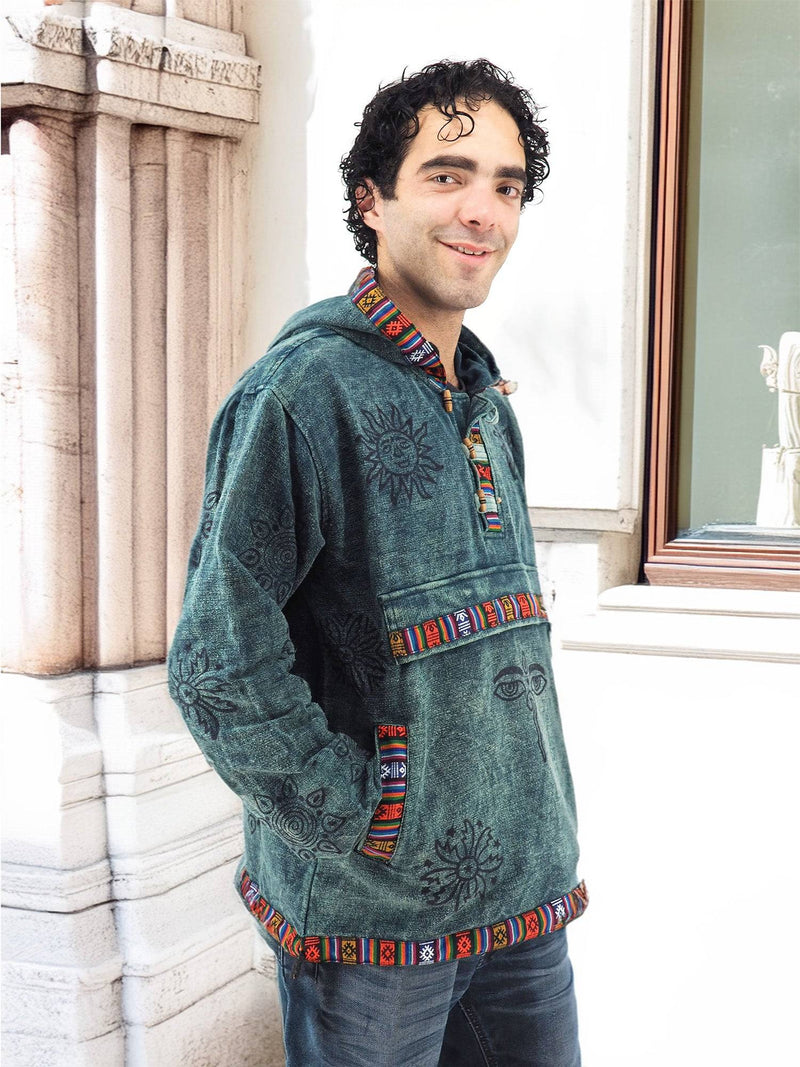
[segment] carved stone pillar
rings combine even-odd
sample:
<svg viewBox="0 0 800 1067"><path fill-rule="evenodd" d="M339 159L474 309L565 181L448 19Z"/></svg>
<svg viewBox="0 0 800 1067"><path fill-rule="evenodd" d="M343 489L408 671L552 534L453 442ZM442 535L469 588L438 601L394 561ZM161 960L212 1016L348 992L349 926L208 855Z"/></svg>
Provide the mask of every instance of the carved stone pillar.
<svg viewBox="0 0 800 1067"><path fill-rule="evenodd" d="M15 297L5 395L8 485L4 489L7 581L2 689L6 800L4 832L5 975L4 1062L13 1067L41 1064L261 1064L277 1014L269 983L253 969L253 933L229 883L240 843L239 802L207 768L167 694L164 655L181 599L188 548L198 516L209 418L237 375L241 277L232 249L234 152L246 125L257 120L259 69L234 29L237 2L227 0L132 0L116 3L33 4L22 1L0 22L5 39L3 183L14 209L4 220Z"/></svg>
<svg viewBox="0 0 800 1067"><path fill-rule="evenodd" d="M167 501L167 472L164 460L167 450L166 343L166 264L167 230L164 208L166 197L166 170L165 129L138 125L131 132L131 162L132 273L133 415L133 506L132 539L136 550L133 557L133 583L134 657L137 662L156 661L163 656L166 637L164 601L166 587Z"/></svg>
<svg viewBox="0 0 800 1067"><path fill-rule="evenodd" d="M72 669L82 664L81 606L80 505L79 333L77 292L78 246L75 128L72 115L38 110L13 121L8 132L13 223L12 239L15 252L10 268L15 282L16 340L8 409L15 423L6 437L11 485L6 497L11 540L4 552L13 600L4 616L4 663L37 675Z"/></svg>

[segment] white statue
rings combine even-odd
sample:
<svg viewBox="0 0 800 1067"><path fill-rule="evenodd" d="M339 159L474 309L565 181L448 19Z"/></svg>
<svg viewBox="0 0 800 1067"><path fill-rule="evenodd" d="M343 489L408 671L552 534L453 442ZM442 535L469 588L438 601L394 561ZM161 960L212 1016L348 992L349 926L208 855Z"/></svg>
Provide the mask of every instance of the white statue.
<svg viewBox="0 0 800 1067"><path fill-rule="evenodd" d="M777 352L768 345L759 346L763 353L761 372L769 389L778 393L779 423L779 442L777 446L764 448L762 452L762 470L756 524L772 528L800 526L800 331L787 331L782 335Z"/></svg>

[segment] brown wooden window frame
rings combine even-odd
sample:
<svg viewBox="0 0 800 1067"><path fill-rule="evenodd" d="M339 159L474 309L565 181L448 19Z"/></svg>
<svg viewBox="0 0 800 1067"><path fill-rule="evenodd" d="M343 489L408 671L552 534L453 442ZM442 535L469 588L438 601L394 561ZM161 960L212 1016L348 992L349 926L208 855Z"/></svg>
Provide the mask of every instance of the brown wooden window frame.
<svg viewBox="0 0 800 1067"><path fill-rule="evenodd" d="M776 544L739 544L723 540L716 541L677 539L678 461L678 421L680 406L681 339L688 128L689 78L692 0L659 0L655 171L651 295L651 393L644 574L650 584L800 590L800 548Z"/></svg>

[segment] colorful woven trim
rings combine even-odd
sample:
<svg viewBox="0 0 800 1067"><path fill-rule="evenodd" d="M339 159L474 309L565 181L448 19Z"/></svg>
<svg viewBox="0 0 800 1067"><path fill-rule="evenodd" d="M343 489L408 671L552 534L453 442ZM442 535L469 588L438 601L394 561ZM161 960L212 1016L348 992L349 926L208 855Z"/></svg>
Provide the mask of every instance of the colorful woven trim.
<svg viewBox="0 0 800 1067"><path fill-rule="evenodd" d="M374 267L366 267L359 274L350 292L351 300L379 330L382 334L396 344L410 363L423 369L441 383L446 383L446 373L434 345L427 341L414 325L384 293L377 282Z"/></svg>
<svg viewBox="0 0 800 1067"><path fill-rule="evenodd" d="M406 628L390 632L389 639L393 656L399 658L411 656L516 620L535 617L547 618L541 596L528 593L509 594L478 604L462 608L455 611Z"/></svg>
<svg viewBox="0 0 800 1067"><path fill-rule="evenodd" d="M377 730L377 744L380 760L380 772L382 795L381 800L374 814L366 840L360 850L364 854L386 862L390 861L397 845L404 811L407 783L408 751L408 732L406 726L394 725L378 725Z"/></svg>
<svg viewBox="0 0 800 1067"><path fill-rule="evenodd" d="M478 494L481 513L490 532L502 532L502 522L499 515L497 496L491 467L479 424L475 423L471 428L468 436L463 441L469 452L470 459L476 472L479 488Z"/></svg>
<svg viewBox="0 0 800 1067"><path fill-rule="evenodd" d="M251 913L265 929L270 936L275 940L291 955L296 957L303 955L303 940L291 924L261 896L258 886L251 878L244 868L240 877L239 892Z"/></svg>
<svg viewBox="0 0 800 1067"><path fill-rule="evenodd" d="M588 896L584 882L562 897L531 910L496 923L423 941L399 941L370 938L308 936L304 938L273 908L261 896L257 885L243 869L240 884L241 894L251 912L271 936L291 955L313 963L326 962L388 966L423 965L484 954L532 939L560 929L581 915L588 905Z"/></svg>

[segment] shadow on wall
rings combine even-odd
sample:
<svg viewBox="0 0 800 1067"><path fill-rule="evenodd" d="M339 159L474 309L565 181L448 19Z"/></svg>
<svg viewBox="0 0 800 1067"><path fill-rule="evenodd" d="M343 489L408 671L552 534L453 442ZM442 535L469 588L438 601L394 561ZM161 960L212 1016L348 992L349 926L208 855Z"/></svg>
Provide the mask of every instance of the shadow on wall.
<svg viewBox="0 0 800 1067"><path fill-rule="evenodd" d="M261 124L247 132L239 148L241 166L249 172L248 205L244 218L243 247L268 251L268 255L252 254L246 268L243 369L259 358L288 315L309 303L309 274L306 256L307 238L307 176L310 164L305 128L313 105L312 52L309 23L310 7L308 0L287 0L269 5L244 4L241 28L245 35L248 53L262 63Z"/></svg>

